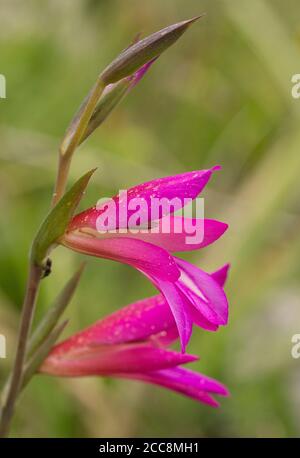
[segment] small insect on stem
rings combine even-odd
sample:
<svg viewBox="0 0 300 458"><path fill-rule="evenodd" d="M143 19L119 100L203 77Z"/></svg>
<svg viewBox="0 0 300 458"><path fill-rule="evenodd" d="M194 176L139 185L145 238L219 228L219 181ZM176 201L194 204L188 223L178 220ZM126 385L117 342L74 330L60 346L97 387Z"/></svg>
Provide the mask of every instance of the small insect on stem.
<svg viewBox="0 0 300 458"><path fill-rule="evenodd" d="M43 273L42 278L44 278L48 277L51 273L52 264L52 260L49 258L47 258L47 259L44 266L43 267Z"/></svg>

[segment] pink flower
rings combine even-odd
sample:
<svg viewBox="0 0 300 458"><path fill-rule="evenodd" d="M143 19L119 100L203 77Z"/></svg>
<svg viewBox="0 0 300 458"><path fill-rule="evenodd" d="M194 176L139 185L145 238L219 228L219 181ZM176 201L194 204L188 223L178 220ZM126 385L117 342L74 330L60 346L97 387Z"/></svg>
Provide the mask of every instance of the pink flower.
<svg viewBox="0 0 300 458"><path fill-rule="evenodd" d="M84 330L55 346L41 367L40 371L51 375L68 377L91 376L110 376L138 380L162 386L214 407L218 407L218 402L213 398L212 394L227 396L228 392L226 388L216 380L182 367L182 365L199 359L192 355L179 353L167 347L178 338L177 327L172 314L164 296L158 295L132 304L110 315ZM216 281L223 285L226 277L228 266L224 267L210 276Z"/></svg>
<svg viewBox="0 0 300 458"><path fill-rule="evenodd" d="M196 198L206 185L214 171L219 169L218 166L208 170L195 171L150 181L129 189L110 199L101 205L84 211L73 218L66 233L61 241L62 244L76 251L97 257L109 259L131 265L146 275L162 294L172 311L180 336L182 351L184 352L191 335L193 323L213 332L221 325L226 325L228 318L228 303L223 288L209 275L197 267L170 254L172 252L200 249L216 241L227 229L227 224L215 220L188 218L170 215L185 206L187 198L191 201ZM204 227L203 237L194 243L188 243L191 227L197 229ZM173 204L170 206L157 206L158 199L164 199ZM141 228L155 228L155 231L131 231L137 226ZM139 202L139 211L137 212L135 201ZM166 221L170 225L165 232Z"/></svg>

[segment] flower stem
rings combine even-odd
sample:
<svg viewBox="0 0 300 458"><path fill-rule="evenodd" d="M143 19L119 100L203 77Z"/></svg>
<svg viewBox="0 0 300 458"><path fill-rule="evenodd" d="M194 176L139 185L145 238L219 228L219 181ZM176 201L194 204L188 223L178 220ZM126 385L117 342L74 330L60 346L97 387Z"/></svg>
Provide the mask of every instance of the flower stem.
<svg viewBox="0 0 300 458"><path fill-rule="evenodd" d="M26 353L26 347L34 310L35 305L40 282L43 270L42 267L32 264L30 264L28 279L27 283L26 292L22 309L22 314L15 360L10 380L10 384L1 414L0 429L0 437L4 437L8 434L11 420L19 391L22 384L23 369Z"/></svg>
<svg viewBox="0 0 300 458"><path fill-rule="evenodd" d="M58 169L55 187L52 200L52 207L58 202L65 192L68 176L73 154L76 149L80 144L98 102L105 88L105 85L99 77L95 84L76 114L67 130L64 138L61 144L59 152L59 160Z"/></svg>
<svg viewBox="0 0 300 458"><path fill-rule="evenodd" d="M65 192L67 181L68 176L72 158L72 156L66 156L59 154L59 160L56 181L55 186L52 198L51 207L54 207L56 204L58 202Z"/></svg>

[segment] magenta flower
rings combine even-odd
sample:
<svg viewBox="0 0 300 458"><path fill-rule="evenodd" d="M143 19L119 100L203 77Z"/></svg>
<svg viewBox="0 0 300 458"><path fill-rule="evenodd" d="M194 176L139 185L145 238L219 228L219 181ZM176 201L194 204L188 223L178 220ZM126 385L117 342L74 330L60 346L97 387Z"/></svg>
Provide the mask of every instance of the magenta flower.
<svg viewBox="0 0 300 458"><path fill-rule="evenodd" d="M40 371L51 375L68 377L91 376L110 376L138 380L162 386L214 407L218 407L218 402L213 398L212 394L227 396L228 392L226 388L216 380L182 367L181 365L198 360L196 356L179 353L167 347L178 338L178 330L172 314L164 296L158 295L153 297L136 302L110 315L84 330L55 346L41 367ZM223 287L229 266L225 266L210 277Z"/></svg>
<svg viewBox="0 0 300 458"><path fill-rule="evenodd" d="M170 254L170 252L186 251L202 248L216 241L227 229L227 224L215 220L188 218L170 215L185 206L187 199L194 200L207 184L213 172L220 167L215 167L208 170L195 171L151 181L129 189L110 199L101 205L87 210L75 216L61 242L64 245L79 252L98 257L110 259L131 265L146 275L161 293L171 308L180 336L182 351L184 351L191 335L193 323L207 330L216 331L220 325L226 325L228 318L228 304L223 288L209 275L197 267ZM196 230L203 227L203 237L194 243L188 243L191 227ZM156 202L164 200L173 205L158 206ZM164 231L166 219L169 225L168 230ZM137 227L147 229L131 232ZM140 207L137 213L136 201Z"/></svg>

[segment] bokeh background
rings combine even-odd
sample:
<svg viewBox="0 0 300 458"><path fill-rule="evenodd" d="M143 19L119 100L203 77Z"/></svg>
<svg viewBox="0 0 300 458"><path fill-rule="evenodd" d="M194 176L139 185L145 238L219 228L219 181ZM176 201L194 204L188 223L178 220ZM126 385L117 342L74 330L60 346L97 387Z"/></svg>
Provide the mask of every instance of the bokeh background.
<svg viewBox="0 0 300 458"><path fill-rule="evenodd" d="M206 215L231 223L229 232L213 246L187 257L210 272L229 260L233 266L227 288L230 301L230 324L216 334L195 330L189 350L202 356L193 367L226 383L231 391L231 398L224 399L218 411L162 389L135 382L92 378L68 380L37 376L22 396L13 425L13 436L81 437L194 436L200 437L223 436L295 436L300 434L300 361L291 358L292 336L300 331L300 206L299 202L300 148L300 101L291 98L291 76L300 72L300 6L298 0L156 0L149 2L126 0L1 0L0 71L7 78L7 100L0 100L0 206L1 255L0 260L0 332L8 337L8 358L0 361L0 378L3 383L14 353L19 315L24 289L29 243L48 206L55 173L58 144L71 117L99 73L139 31L148 34L171 23L205 12L207 16L192 27L176 45L162 56L142 81L91 139L85 143L75 157L70 177L73 181L87 169L99 167L83 203L84 207L94 204L97 199L136 183L156 177L221 164L224 169L214 176L205 193ZM154 293L148 281L131 268L108 261L90 260L82 282L66 314L70 321L66 335L135 300ZM80 262L80 256L60 248L53 253L54 273L43 283L36 318L43 314L58 290Z"/></svg>

